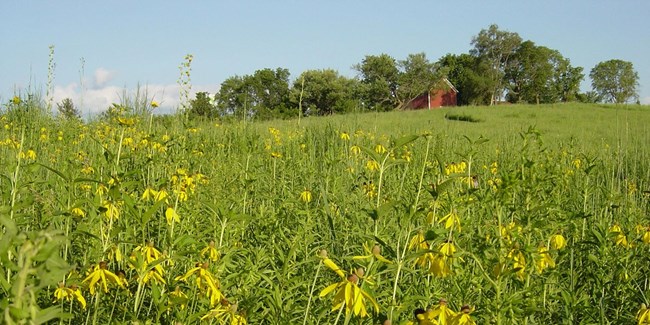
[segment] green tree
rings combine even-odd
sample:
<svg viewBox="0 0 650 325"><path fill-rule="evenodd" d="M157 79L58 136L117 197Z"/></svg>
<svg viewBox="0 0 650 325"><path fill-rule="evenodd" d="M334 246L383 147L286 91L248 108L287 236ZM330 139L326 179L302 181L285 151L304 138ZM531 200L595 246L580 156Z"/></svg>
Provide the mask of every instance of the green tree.
<svg viewBox="0 0 650 325"><path fill-rule="evenodd" d="M431 89L434 85L440 81L441 77L437 72L436 65L428 60L423 52L416 54L409 54L405 60L399 61L399 65L401 72L398 77L397 102L399 107L406 105L410 100L423 93Z"/></svg>
<svg viewBox="0 0 650 325"><path fill-rule="evenodd" d="M477 36L473 37L471 44L474 47L470 50L470 54L480 59L485 64L486 70L486 75L490 82L490 105L494 104L502 98L505 87L504 79L505 75L505 70L511 57L519 46L522 40L517 33L499 30L498 25L494 24L487 29L481 30Z"/></svg>
<svg viewBox="0 0 650 325"><path fill-rule="evenodd" d="M67 120L81 119L80 118L80 114L79 110L75 107L73 101L69 98L65 98L59 103L57 103L57 110L60 116Z"/></svg>
<svg viewBox="0 0 650 325"><path fill-rule="evenodd" d="M195 99L190 100L190 107L188 112L190 116L197 117L214 118L217 114L217 108L212 104L212 100L207 92L199 92L195 94Z"/></svg>
<svg viewBox="0 0 650 325"><path fill-rule="evenodd" d="M507 98L509 102L551 103L562 101L574 100L583 76L581 68L575 68L571 66L569 60L564 58L557 50L553 50L543 46L537 46L531 41L524 41L518 48L506 68L506 79L508 83L508 91Z"/></svg>
<svg viewBox="0 0 650 325"><path fill-rule="evenodd" d="M314 115L329 115L335 113L342 113L349 112L355 109L358 103L355 97L359 85L357 80L344 77L339 74L336 70L328 69L322 70L308 70L302 73L296 80L291 91L291 99L294 106L299 107L298 102L302 92L302 101L301 105L305 116Z"/></svg>
<svg viewBox="0 0 650 325"><path fill-rule="evenodd" d="M628 102L629 100L638 98L637 90L639 77L631 62L614 59L598 63L590 72L590 77L592 81L592 88L604 102L611 102L619 104Z"/></svg>
<svg viewBox="0 0 650 325"><path fill-rule="evenodd" d="M251 76L244 77L245 88L250 91L250 106L256 118L261 119L266 119L282 117L286 117L289 113L289 80L290 74L289 70L281 68L275 70L267 69L258 70Z"/></svg>
<svg viewBox="0 0 650 325"><path fill-rule="evenodd" d="M369 109L376 110L385 111L394 109L398 104L398 98L397 91L400 73L396 60L392 57L386 54L368 55L360 63L352 67L359 72L359 76L361 80L361 86L359 89L359 95L362 99L365 107Z"/></svg>
<svg viewBox="0 0 650 325"><path fill-rule="evenodd" d="M255 71L253 75L237 76L230 77L223 82L217 95L218 102L217 107L220 115L225 116L232 116L238 118L245 118L268 119L272 118L285 117L289 115L289 80L290 74L287 69L279 68L273 70L269 68Z"/></svg>
<svg viewBox="0 0 650 325"><path fill-rule="evenodd" d="M487 68L484 63L474 56L467 54L462 54L458 55L452 54L447 54L438 60L437 63L441 74L446 76L449 81L455 86L458 91L457 98L458 105L486 105L490 103L490 98L491 90L490 81L485 72Z"/></svg>
<svg viewBox="0 0 650 325"><path fill-rule="evenodd" d="M246 118L249 114L249 104L251 96L245 82L244 77L238 76L231 76L221 83L219 92L217 94L217 108L220 116L230 116L238 118Z"/></svg>

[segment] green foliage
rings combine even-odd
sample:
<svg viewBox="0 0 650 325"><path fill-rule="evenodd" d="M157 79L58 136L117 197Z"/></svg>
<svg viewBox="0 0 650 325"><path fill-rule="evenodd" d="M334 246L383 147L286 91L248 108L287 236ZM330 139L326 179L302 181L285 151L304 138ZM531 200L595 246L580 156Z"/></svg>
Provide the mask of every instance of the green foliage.
<svg viewBox="0 0 650 325"><path fill-rule="evenodd" d="M640 304L646 301L649 266L645 238L648 225L648 132L643 132L649 112L646 107L572 104L451 108L428 111L404 111L375 114L313 116L301 122L277 120L254 123L235 123L195 120L185 123L182 116L154 116L151 128L145 123L108 123L102 120L80 125L44 118L21 125L14 115L0 115L0 151L4 160L0 167L0 300L3 324L64 319L62 323L198 323L203 316L217 323L244 316L249 324L336 324L338 310L332 311L332 295L319 295L330 285L352 280L378 304L379 314L366 302L368 318L350 314L348 323L377 324L389 318L396 325L413 319L413 310L438 304L443 297L451 310L459 311L464 303L476 308L469 315L479 324L633 323ZM88 275L100 270L123 277L129 283L99 282L91 295ZM56 298L54 291L77 288L88 303L85 310L77 299ZM225 299L210 301L211 292L196 284L213 277ZM545 247L555 266L539 269L540 247ZM432 256L440 257L444 246L447 270L429 266ZM558 233L566 237L566 247L553 249L550 238ZM321 250L340 268L343 278L325 265ZM408 248L412 240L417 244L426 244L427 249ZM512 256L523 257L516 266Z"/></svg>
<svg viewBox="0 0 650 325"><path fill-rule="evenodd" d="M351 112L355 110L359 104L354 95L359 86L358 81L341 76L337 71L330 69L323 70L309 70L302 73L294 83L291 93L291 99L294 107L298 107L298 102L302 94L302 101L303 115L307 116L314 115L327 115ZM302 85L304 79L304 89Z"/></svg>
<svg viewBox="0 0 650 325"><path fill-rule="evenodd" d="M285 118L289 116L293 116L290 109L289 96L289 80L290 74L287 69L277 68L276 70L268 69L256 70L253 75L238 76L234 76L227 79L222 83L217 98L219 115L226 117L233 117L237 119L247 119L252 118L263 120L277 118Z"/></svg>
<svg viewBox="0 0 650 325"><path fill-rule="evenodd" d="M508 82L508 90L507 97L508 101L513 103L524 102L540 104L541 103L551 103L563 101L575 100L580 83L583 77L582 68L575 68L557 51L541 46L537 46L531 41L524 41L517 49L506 68L505 77Z"/></svg>
<svg viewBox="0 0 650 325"><path fill-rule="evenodd" d="M386 111L391 110L398 106L399 102L397 92L400 75L397 61L392 57L386 54L378 55L367 55L362 62L353 67L359 72L362 86L360 94L363 104L365 108L374 111Z"/></svg>
<svg viewBox="0 0 650 325"><path fill-rule="evenodd" d="M616 59L598 63L590 72L590 77L592 80L592 88L604 102L615 103L619 104L628 102L632 99L637 99L638 95L637 90L639 82L639 77L631 62Z"/></svg>
<svg viewBox="0 0 650 325"><path fill-rule="evenodd" d="M188 114L193 117L213 118L217 116L217 110L209 93L205 92L197 92L195 99L190 101L190 108Z"/></svg>
<svg viewBox="0 0 650 325"><path fill-rule="evenodd" d="M57 103L57 110L59 115L63 118L67 120L71 120L80 119L80 114L79 110L75 107L73 101L69 98L65 98L59 103Z"/></svg>
<svg viewBox="0 0 650 325"><path fill-rule="evenodd" d="M468 54L462 54L458 55L448 54L438 60L437 64L440 68L442 74L446 75L447 79L454 85L459 92L457 95L457 101L459 105L488 105L490 102L490 80L482 73L486 68L484 63L476 57Z"/></svg>
<svg viewBox="0 0 650 325"><path fill-rule="evenodd" d="M494 104L501 99L505 88L505 84L504 80L506 67L507 67L510 59L515 53L522 41L521 37L515 32L504 31L499 29L498 25L492 24L486 29L482 29L479 34L472 38L471 44L473 47L470 51L470 55L477 57L485 64L486 70L486 75L490 82L491 96L490 105Z"/></svg>

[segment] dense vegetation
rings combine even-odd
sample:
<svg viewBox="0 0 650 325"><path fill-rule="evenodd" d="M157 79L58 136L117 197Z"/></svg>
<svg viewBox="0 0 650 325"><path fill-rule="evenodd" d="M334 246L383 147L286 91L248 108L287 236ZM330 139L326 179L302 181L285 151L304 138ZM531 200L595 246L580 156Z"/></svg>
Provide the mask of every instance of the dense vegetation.
<svg viewBox="0 0 650 325"><path fill-rule="evenodd" d="M3 323L42 323L55 319L74 324L130 323L138 320L156 323L297 324L403 324L553 324L634 323L648 317L650 228L649 209L650 152L647 107L574 104L448 108L439 110L340 115L258 123L201 121L179 116L130 115L117 105L99 121L85 122L50 117L39 102L18 97L4 107L0 120L0 310Z"/></svg>
<svg viewBox="0 0 650 325"><path fill-rule="evenodd" d="M580 93L580 85L585 76L582 67L575 67L557 50L538 45L529 40L525 41L515 32L500 30L497 25L491 25L472 38L470 53L445 55L432 63L424 53L409 54L404 60L398 60L387 54L366 55L361 62L353 65L353 69L359 74L353 78L345 77L335 70L325 69L304 71L291 82L289 70L282 68L257 70L252 75L232 76L222 82L216 94L199 93L190 110L193 115L225 118L262 120L276 118L294 118L300 116L328 115L335 113L387 111L408 108L412 99L430 89L445 89L449 86L441 80L445 77L458 89L458 105L493 105L501 102L541 104L573 102L586 102L625 103L638 100L638 76L631 62L615 59L599 63L590 73L593 90L585 93ZM187 77L189 72L186 68L181 76ZM191 59L184 64L188 69Z"/></svg>

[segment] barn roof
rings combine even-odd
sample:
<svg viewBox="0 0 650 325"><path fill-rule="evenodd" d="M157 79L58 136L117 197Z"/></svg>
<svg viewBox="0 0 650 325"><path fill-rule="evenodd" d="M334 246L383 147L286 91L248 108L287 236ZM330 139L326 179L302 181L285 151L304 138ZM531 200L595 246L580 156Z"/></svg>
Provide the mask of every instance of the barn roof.
<svg viewBox="0 0 650 325"><path fill-rule="evenodd" d="M442 81L452 90L456 93L460 93L459 92L455 87L447 78L443 78Z"/></svg>

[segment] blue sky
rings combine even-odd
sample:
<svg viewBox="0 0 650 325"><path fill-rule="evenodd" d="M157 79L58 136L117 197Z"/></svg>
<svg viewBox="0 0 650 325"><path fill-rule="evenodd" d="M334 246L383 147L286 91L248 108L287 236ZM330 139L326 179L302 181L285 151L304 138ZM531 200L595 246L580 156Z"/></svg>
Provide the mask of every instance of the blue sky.
<svg viewBox="0 0 650 325"><path fill-rule="evenodd" d="M0 98L4 103L17 91L23 92L30 88L44 90L47 82L49 45L55 45L55 102L69 96L87 113L102 111L125 94L133 93L138 85L163 104L163 110L178 106L178 67L187 53L194 55L191 77L194 91L216 91L222 81L230 76L250 74L258 69L282 67L289 69L294 78L307 69L333 68L350 77L357 75L351 68L366 55L386 53L399 60L411 53L424 52L432 62L448 53L460 54L469 52L471 38L492 23L498 24L501 29L519 33L522 38L558 50L576 66L583 66L587 76L582 84L583 91L590 89L589 70L599 62L614 59L631 61L640 76L640 95L642 102L650 104L650 0L603 1L599 0L501 1L311 1L155 1L141 0L17 1L3 0L0 4Z"/></svg>

